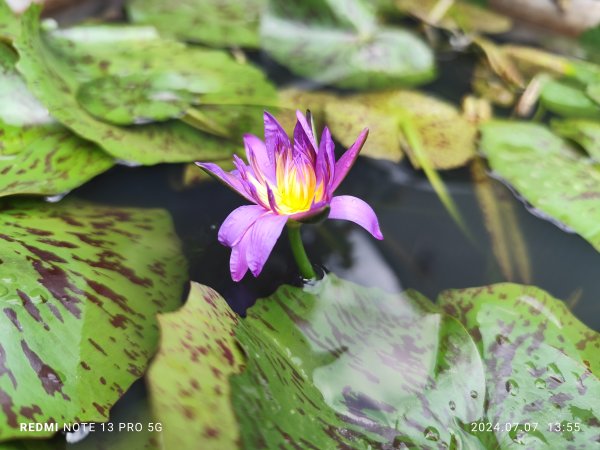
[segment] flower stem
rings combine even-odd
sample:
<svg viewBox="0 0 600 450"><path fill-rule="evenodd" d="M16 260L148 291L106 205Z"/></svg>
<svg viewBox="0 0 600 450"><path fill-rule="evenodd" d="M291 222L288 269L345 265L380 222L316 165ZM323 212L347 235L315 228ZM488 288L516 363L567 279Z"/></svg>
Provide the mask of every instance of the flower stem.
<svg viewBox="0 0 600 450"><path fill-rule="evenodd" d="M288 229L288 235L293 254L301 274L305 279L316 279L316 274L308 258L302 242L300 231L301 225L300 223L293 221L289 221L287 225Z"/></svg>

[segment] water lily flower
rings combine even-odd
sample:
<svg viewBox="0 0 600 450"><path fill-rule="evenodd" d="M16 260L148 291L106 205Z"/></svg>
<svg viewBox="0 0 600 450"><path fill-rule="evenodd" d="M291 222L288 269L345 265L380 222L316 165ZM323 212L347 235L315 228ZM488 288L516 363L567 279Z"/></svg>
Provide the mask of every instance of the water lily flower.
<svg viewBox="0 0 600 450"><path fill-rule="evenodd" d="M233 280L240 281L249 269L255 277L259 275L285 225L288 224L288 231L293 252L303 276L314 279L314 272L302 245L299 229L301 223L310 219L325 217L352 221L361 226L378 239L383 239L377 218L371 207L361 199L345 195L333 197L334 193L353 165L368 135L368 129L363 130L355 142L336 163L332 138L327 126L323 130L319 146L313 132L314 124L308 113L306 117L298 110L292 143L277 120L269 112L264 112L265 142L250 134L243 136L248 164L234 154L235 171L226 172L214 163L196 163L201 167L247 199L253 204L236 208L226 219L219 230L218 239L222 244L231 248L230 269Z"/></svg>

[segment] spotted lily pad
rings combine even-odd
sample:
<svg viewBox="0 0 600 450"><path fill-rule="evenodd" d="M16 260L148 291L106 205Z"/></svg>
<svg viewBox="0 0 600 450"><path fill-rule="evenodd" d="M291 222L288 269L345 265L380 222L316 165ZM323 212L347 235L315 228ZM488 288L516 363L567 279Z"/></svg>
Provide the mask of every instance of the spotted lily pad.
<svg viewBox="0 0 600 450"><path fill-rule="evenodd" d="M442 293L441 308L415 292L392 295L376 289L367 289L331 275L312 286L301 288L286 286L249 309L246 320L233 318L225 300L207 287L195 286L178 323L173 318L163 328L164 352L151 373L171 375L167 378L154 377L152 382L163 386L157 399L174 421L177 416L182 428L198 430L194 442L201 448L222 448L225 441L229 448L317 448L321 450L389 448L431 448L510 449L519 441L532 444L550 442L582 449L594 444L599 428L596 400L600 392L598 349L600 337L575 319L562 303L537 288L506 284ZM580 422L582 432L555 434L547 431L548 422ZM204 417L200 412L227 411L224 423L214 425L214 415ZM204 405L202 389L219 386L217 397L209 392L211 401ZM513 430L493 431L494 423L512 423ZM537 423L537 431L524 433L523 423ZM177 370L187 375L165 384ZM232 335L232 329L243 352L237 351ZM228 423L233 411L238 422L232 426ZM183 338L178 353L172 343ZM193 313L204 319L201 326L194 320ZM223 383L228 373L229 377L229 391ZM192 405L186 418L186 409L177 405ZM170 404L164 393L174 396ZM183 436L177 442L180 446L187 437ZM236 375L241 363L244 371Z"/></svg>
<svg viewBox="0 0 600 450"><path fill-rule="evenodd" d="M262 47L276 60L297 74L323 84L355 88L377 88L420 84L431 80L435 71L432 51L421 40L411 33L402 29L379 26L369 3L362 0L318 0L302 3L278 0L271 3L261 22Z"/></svg>
<svg viewBox="0 0 600 450"><path fill-rule="evenodd" d="M237 45L245 47L259 47L259 16L266 3L266 0L180 0L167 2L163 0L129 0L128 5L129 16L134 23L150 24L156 27L162 34L188 41L200 42L213 46L228 46Z"/></svg>
<svg viewBox="0 0 600 450"><path fill-rule="evenodd" d="M154 352L158 333L155 313L171 310L179 304L186 273L186 266L168 214L159 210L123 209L75 201L65 201L55 204L26 200L5 200L1 207L0 266L1 289L0 342L0 440L21 437L50 436L52 431L20 432L19 423L56 423L62 428L63 423L107 421L110 408L136 378L141 376Z"/></svg>
<svg viewBox="0 0 600 450"><path fill-rule="evenodd" d="M135 76L121 77L111 76L97 79L83 84L77 94L78 101L90 114L104 121L118 125L129 125L168 120L181 117L197 100L197 95L168 82L169 77L159 76Z"/></svg>
<svg viewBox="0 0 600 450"><path fill-rule="evenodd" d="M149 371L148 377L155 419L163 424L162 441L165 449L191 449L199 445L204 450L234 449L238 434L238 426L229 401L230 389L227 377L241 371L244 359L234 339L234 330L238 319L216 292L193 282L188 299L184 307L176 312L159 316L161 335L160 349Z"/></svg>
<svg viewBox="0 0 600 450"><path fill-rule="evenodd" d="M56 119L83 137L99 144L108 152L120 159L145 164L186 161L220 159L230 154L231 145L227 145L223 140L199 131L179 121L131 127L121 127L101 121L89 114L78 102L76 96L81 84L92 79L108 75L123 75L148 71L148 64L158 71L160 67L179 72L178 67L184 66L193 71L195 67L201 67L205 70L227 72L231 78L247 75L244 85L251 89L252 83L258 79L265 80L260 73L247 67L228 70L237 64L221 52L190 48L180 43L155 39L125 40L120 44L112 41L99 43L93 40L96 35L92 32L81 45L69 44L68 34L53 39L41 33L39 26L39 7L32 7L22 17L21 35L14 43L20 54L18 66L32 92L38 97Z"/></svg>
<svg viewBox="0 0 600 450"><path fill-rule="evenodd" d="M334 136L345 146L351 146L353 137L357 135L364 126L370 128L370 134L361 154L367 156L400 161L405 151L416 168L421 166L417 156L406 140L402 126L408 122L417 131L427 158L435 169L449 169L464 165L475 154L475 142L476 128L462 116L454 106L434 97L413 91L393 91L370 94L358 94L339 98L326 104L326 121L329 125Z"/></svg>
<svg viewBox="0 0 600 450"><path fill-rule="evenodd" d="M512 185L535 209L533 211L542 217L549 218L559 225L577 232L598 250L600 250L600 169L588 159L542 125L521 122L493 121L482 125L481 147L495 173Z"/></svg>
<svg viewBox="0 0 600 450"><path fill-rule="evenodd" d="M0 196L19 194L58 195L75 188L108 169L114 164L113 158L106 154L96 145L79 137L66 128L53 121L48 112L29 91L14 67L17 55L5 45L0 43Z"/></svg>
<svg viewBox="0 0 600 450"><path fill-rule="evenodd" d="M491 429L484 434L495 436L499 446L490 448L514 448L514 444L523 445L527 448L591 448L598 444L600 407L595 399L600 398L600 336L573 317L566 305L538 288L511 284L500 284L482 288L447 291L441 294L439 304L445 312L459 319L470 332L481 353L486 372L487 422L492 424L521 423L517 429Z"/></svg>
<svg viewBox="0 0 600 450"><path fill-rule="evenodd" d="M554 120L551 124L554 131L561 136L572 140L581 145L594 160L600 160L600 121L581 119L567 119L565 120Z"/></svg>

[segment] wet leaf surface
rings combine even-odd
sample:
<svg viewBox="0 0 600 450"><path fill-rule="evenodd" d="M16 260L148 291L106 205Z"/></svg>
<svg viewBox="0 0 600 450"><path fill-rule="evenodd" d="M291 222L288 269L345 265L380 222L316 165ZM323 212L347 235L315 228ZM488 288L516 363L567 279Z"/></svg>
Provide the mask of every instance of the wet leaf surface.
<svg viewBox="0 0 600 450"><path fill-rule="evenodd" d="M234 337L234 329L238 320L219 294L206 287L192 282L190 294L184 307L177 312L159 316L161 334L160 349L149 371L148 377L155 418L163 424L162 443L165 449L190 449L199 446L204 450L235 449L239 432L236 419L231 408L228 377L241 371L244 359Z"/></svg>
<svg viewBox="0 0 600 450"><path fill-rule="evenodd" d="M187 268L167 214L160 210L122 209L75 201L66 201L56 204L27 200L5 200L0 211L2 233L0 237L1 254L0 275L3 281L1 289L0 388L0 441L23 436L18 423L41 422L71 423L107 420L109 409L135 379L140 378L155 350L158 332L155 316L157 312L173 310L179 303ZM47 431L25 433L26 437L52 435Z"/></svg>
<svg viewBox="0 0 600 450"><path fill-rule="evenodd" d="M33 7L23 16L22 33L16 44L20 57L18 67L32 91L44 104L55 118L82 136L99 144L108 152L120 159L144 164L217 159L230 155L230 147L223 140L197 130L178 121L132 127L119 127L96 119L81 107L76 97L78 89L82 83L101 76L153 71L176 71L184 76L193 73L226 73L228 77L222 80L223 84L229 86L228 82L237 78L238 83L233 83L232 94L237 95L242 88L251 91L268 85L260 72L245 65L239 65L222 52L191 48L177 42L155 39L145 31L139 39L139 34L127 31L120 35L118 27L115 31L115 36L107 37L106 27L100 27L99 33L93 30L76 30L69 33L61 33L48 44L48 37L40 32L38 20L39 8ZM81 46L76 44L77 36L85 36L81 40Z"/></svg>
<svg viewBox="0 0 600 450"><path fill-rule="evenodd" d="M600 428L598 417L600 413L596 399L600 397L600 335L585 326L570 313L565 304L538 288L509 284L499 284L488 287L447 291L441 294L438 302L444 311L458 318L469 331L481 352L486 372L487 421L493 423L539 424L536 430L520 430L516 432L498 431L494 433L500 448L514 448L515 443L530 448L559 448L588 449L597 445ZM549 431L548 424L580 423L581 431Z"/></svg>
<svg viewBox="0 0 600 450"><path fill-rule="evenodd" d="M64 127L53 121L48 112L29 91L14 66L17 56L7 45L0 44L0 196L18 194L55 195L61 194L77 187L113 166L113 159L94 144L82 139Z"/></svg>
<svg viewBox="0 0 600 450"><path fill-rule="evenodd" d="M296 74L313 80L321 84L355 88L377 88L420 84L431 80L435 70L432 52L425 43L411 33L402 29L380 26L369 3L361 0L338 1L334 0L313 0L302 5L280 0L273 2L261 21L261 32L262 46L273 58Z"/></svg>
<svg viewBox="0 0 600 450"><path fill-rule="evenodd" d="M600 172L597 166L543 126L524 122L494 121L483 125L481 147L495 173L512 185L536 210L537 215L548 218L564 228L566 226L579 234L600 251Z"/></svg>
<svg viewBox="0 0 600 450"><path fill-rule="evenodd" d="M330 127L333 135L345 146L350 146L363 127L367 127L371 130L361 155L398 161L402 159L405 151L413 164L417 168L421 166L415 153L408 143L402 130L403 124L408 123L416 130L426 156L433 167L437 169L448 169L462 166L474 156L476 128L464 118L456 108L450 104L431 96L414 91L392 91L370 94L358 94L339 98L337 101L329 101L326 106L326 122Z"/></svg>
<svg viewBox="0 0 600 450"><path fill-rule="evenodd" d="M150 24L157 27L160 32L166 36L176 37L182 40L199 42L214 46L227 46L258 47L259 41L259 16L265 5L266 0L181 0L166 2L162 0L129 0L128 5L129 16L134 23Z"/></svg>
<svg viewBox="0 0 600 450"><path fill-rule="evenodd" d="M235 326L235 335L247 360L242 374L230 376L233 409L239 422L240 448L278 448L359 449L410 446L417 448L512 448L518 440L530 446L556 440L581 450L594 443L600 427L594 402L600 389L600 382L592 372L600 369L598 354L600 337L575 319L563 304L537 288L508 284L444 292L440 298L442 309L417 293L387 294L377 289L368 289L330 275L316 285L299 288L284 285L276 293L251 307L245 320L230 318L225 300L206 287L196 286L204 298L203 311L215 331L200 339L201 332L192 333L186 363L170 352L171 368L204 366L204 372L229 358L228 368L236 367L240 354L232 351L231 331ZM472 423L510 423L538 422L538 433L474 431ZM544 429L553 420L579 422L585 429L579 433L554 434ZM221 371L207 379L202 371L200 389L222 382ZM185 326L174 333L181 336L195 324L190 314ZM197 441L209 446L218 432ZM207 346L208 352L194 353L195 344ZM179 393L176 402L188 402L187 396ZM221 351L213 345L216 339L223 339Z"/></svg>

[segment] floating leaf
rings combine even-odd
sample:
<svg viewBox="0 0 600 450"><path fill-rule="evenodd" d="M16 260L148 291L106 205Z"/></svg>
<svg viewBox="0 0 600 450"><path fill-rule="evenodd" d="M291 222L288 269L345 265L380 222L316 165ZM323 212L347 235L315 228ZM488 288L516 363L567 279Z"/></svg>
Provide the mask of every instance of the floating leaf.
<svg viewBox="0 0 600 450"><path fill-rule="evenodd" d="M219 438L240 442L236 448L317 448L321 450L409 447L418 448L513 448L512 436L532 444L550 440L549 421L578 421L587 428L579 433L557 435L558 442L581 448L594 441L599 429L595 400L600 392L600 383L593 371L600 369L597 355L600 337L575 319L563 304L537 288L506 284L442 293L441 304L445 311L415 292L391 295L376 289L368 289L330 276L305 289L285 286L250 309L246 319L233 318L225 300L206 287L196 286L186 312L189 317L181 328L174 328L176 314L163 337L169 343L178 337L186 339L186 350L176 354L167 343L157 370L183 370L195 377L201 389L217 385L222 395L205 407L189 376L177 380L179 391L156 375L153 382L169 388L171 400L160 391L160 405L191 404L195 417L179 419L200 431L211 422L196 411L225 411L225 425L234 411L238 424L217 426L194 441L199 448L218 448ZM243 372L229 377L233 412L223 382L227 373L237 372L242 357L247 358ZM493 432L487 426L519 422L519 430ZM537 433L521 436L524 423L538 423ZM244 355L237 351L231 336L233 328ZM205 320L201 326L192 316L196 314ZM476 429L479 423L485 424L483 432ZM542 388L537 378L547 383ZM462 327L453 315L464 322Z"/></svg>
<svg viewBox="0 0 600 450"><path fill-rule="evenodd" d="M275 59L297 74L314 80L319 83L354 88L377 88L403 85L414 85L429 81L434 75L434 62L431 50L419 39L411 33L401 29L384 27L378 25L368 3L361 0L348 0L343 2L334 0L315 0L306 4L279 1L273 2L261 21L262 47Z"/></svg>
<svg viewBox="0 0 600 450"><path fill-rule="evenodd" d="M56 195L64 193L79 186L95 176L109 169L114 164L113 159L94 144L84 140L62 126L53 122L46 109L32 96L14 67L16 56L10 48L0 43L0 196L19 194Z"/></svg>
<svg viewBox="0 0 600 450"><path fill-rule="evenodd" d="M233 69L238 66L224 54L216 51L189 48L179 43L148 38L131 42L126 38L120 43L93 41L97 34L89 33L81 46L69 43L68 34L61 34L62 41L58 39L52 40L52 49L46 42L47 37L40 35L38 19L39 8L33 6L23 16L22 33L15 43L20 55L18 68L26 79L31 90L48 108L53 116L82 136L99 144L107 151L118 158L143 164L214 159L222 158L231 153L231 146L226 144L223 140L198 131L178 121L132 127L120 127L100 121L89 114L77 103L76 94L81 83L104 75L123 75L147 71L149 63L157 71L161 68L181 72L177 69L184 66L193 72L197 66L212 71L227 72L232 79L245 74L244 86L265 86L264 78L259 72L248 67ZM105 33L100 33L101 39L105 39ZM71 51L67 57L67 48Z"/></svg>
<svg viewBox="0 0 600 450"><path fill-rule="evenodd" d="M370 135L362 151L363 155L397 161L402 160L404 148L416 168L421 166L413 151L403 135L402 128L403 121L409 120L419 136L425 155L435 169L448 169L462 166L475 154L476 127L467 121L454 106L436 98L415 91L393 91L370 94L359 94L340 98L336 101L329 101L326 106L326 121L335 137L346 146L352 145L351 139L357 135L364 126L370 128Z"/></svg>
<svg viewBox="0 0 600 450"><path fill-rule="evenodd" d="M78 91L77 98L80 104L92 115L106 122L118 125L125 125L140 124L157 121L163 121L183 116L193 103L197 101L198 96L184 89L179 89L167 83L161 82L164 78L134 75L127 77L106 77L97 79L82 85Z"/></svg>
<svg viewBox="0 0 600 450"><path fill-rule="evenodd" d="M591 448L596 445L600 429L598 401L600 393L599 369L600 335L589 329L575 318L564 304L538 288L508 284L499 284L481 288L447 291L440 295L439 304L446 312L458 318L470 332L480 350L486 371L487 422L493 424L516 423L521 424L519 431L491 430L488 434L494 434L501 448L514 448L513 442L529 448ZM563 432L550 431L548 424L563 423ZM564 422L579 423L580 431L568 430ZM523 428L525 423L538 424L535 430Z"/></svg>
<svg viewBox="0 0 600 450"><path fill-rule="evenodd" d="M186 272L185 263L168 215L160 210L121 209L74 201L52 204L30 201L5 202L0 213L1 230L0 243L2 258L0 266L2 316L0 355L0 393L3 407L0 413L0 441L15 437L47 436L54 433L46 431L24 433L19 431L19 423L52 421L60 424L81 421L101 422L107 419L109 409L135 379L141 376L154 352L158 333L154 316L157 312L171 310L179 303Z"/></svg>
<svg viewBox="0 0 600 450"><path fill-rule="evenodd" d="M512 25L510 20L506 17L481 7L467 3L458 1L452 2L439 19L438 21L432 14L440 2L437 0L396 0L395 5L401 11L409 14L429 24L437 27L454 31L477 32L487 33L491 34L502 33L509 31Z"/></svg>
<svg viewBox="0 0 600 450"><path fill-rule="evenodd" d="M585 93L585 89L577 85L562 81L550 80L543 84L540 99L541 103L549 110L557 114L568 117L589 118L600 118L600 105L596 103Z"/></svg>
<svg viewBox="0 0 600 450"><path fill-rule="evenodd" d="M179 0L167 2L163 0L129 0L128 5L129 16L134 23L150 24L156 27L163 35L175 37L183 40L199 42L214 46L230 46L237 45L245 47L259 47L259 16L266 2L265 0Z"/></svg>
<svg viewBox="0 0 600 450"><path fill-rule="evenodd" d="M198 447L204 450L235 449L238 433L238 424L231 408L228 377L241 371L244 359L234 339L234 331L237 321L236 316L217 293L196 283L192 283L188 300L182 309L174 313L159 316L161 335L160 349L149 371L149 384L155 419L163 424L162 443L166 449L189 449Z"/></svg>
<svg viewBox="0 0 600 450"><path fill-rule="evenodd" d="M568 138L576 142L582 146L593 159L600 160L600 121L596 121L583 119L567 119L565 120L553 120L551 124L553 130L562 137Z"/></svg>
<svg viewBox="0 0 600 450"><path fill-rule="evenodd" d="M562 226L566 226L578 233L600 251L600 170L566 143L543 126L524 122L494 121L482 125L481 147L494 171L509 183L530 203L536 208L536 212L543 217L550 218Z"/></svg>

